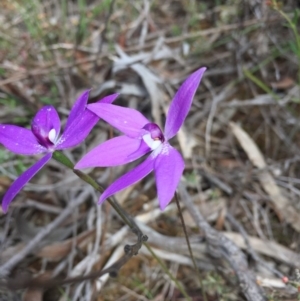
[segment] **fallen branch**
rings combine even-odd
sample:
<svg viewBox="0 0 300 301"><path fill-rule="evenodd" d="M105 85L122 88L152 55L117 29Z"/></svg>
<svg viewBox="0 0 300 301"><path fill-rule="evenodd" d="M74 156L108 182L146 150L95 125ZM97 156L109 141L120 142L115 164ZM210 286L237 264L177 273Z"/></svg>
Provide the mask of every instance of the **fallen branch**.
<svg viewBox="0 0 300 301"><path fill-rule="evenodd" d="M265 301L266 299L262 290L257 284L254 276L250 270L249 270L247 261L242 251L230 240L219 232L215 230L206 222L197 208L192 201L184 186L180 185L179 189L182 201L184 202L187 209L197 225L204 233L207 244L207 254L213 259L212 263L218 262L222 259L228 262L236 275L242 292L248 301Z"/></svg>

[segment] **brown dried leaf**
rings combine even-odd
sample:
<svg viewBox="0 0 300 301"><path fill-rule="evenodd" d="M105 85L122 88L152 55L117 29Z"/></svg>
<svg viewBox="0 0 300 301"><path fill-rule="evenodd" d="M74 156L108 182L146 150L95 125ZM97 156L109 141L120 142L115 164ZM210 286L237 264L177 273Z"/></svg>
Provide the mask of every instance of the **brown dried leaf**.
<svg viewBox="0 0 300 301"><path fill-rule="evenodd" d="M58 261L64 257L68 255L74 246L74 239L75 239L75 245L80 248L82 248L87 245L90 241L95 232L94 228L93 230L89 230L82 233L76 238L72 238L62 242L56 243L43 247L36 255L40 257L45 258L51 261Z"/></svg>
<svg viewBox="0 0 300 301"><path fill-rule="evenodd" d="M295 80L289 77L284 77L279 81L275 82L271 82L271 87L276 90L286 90L294 86L295 84Z"/></svg>
<svg viewBox="0 0 300 301"><path fill-rule="evenodd" d="M43 291L42 289L30 288L25 291L22 297L22 301L42 301L43 299Z"/></svg>
<svg viewBox="0 0 300 301"><path fill-rule="evenodd" d="M32 288L34 287L26 289L22 297L22 301L42 301L43 299L43 295L44 291L43 288ZM36 279L39 281L46 281L50 279L51 277L51 273L49 272L45 272L45 273L37 275L35 278ZM34 279L33 280L34 282Z"/></svg>
<svg viewBox="0 0 300 301"><path fill-rule="evenodd" d="M220 166L224 168L228 169L232 170L230 169L240 168L242 164L241 163L241 162L235 159L232 159L222 158L218 160L217 159L218 165L219 166Z"/></svg>

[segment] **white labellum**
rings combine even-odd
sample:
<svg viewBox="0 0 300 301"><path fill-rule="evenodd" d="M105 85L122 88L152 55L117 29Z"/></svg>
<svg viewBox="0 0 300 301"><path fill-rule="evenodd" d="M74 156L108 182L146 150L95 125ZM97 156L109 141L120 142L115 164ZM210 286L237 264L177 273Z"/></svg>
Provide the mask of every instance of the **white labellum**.
<svg viewBox="0 0 300 301"><path fill-rule="evenodd" d="M56 130L55 129L51 129L48 135L48 139L54 144L55 143L56 135Z"/></svg>
<svg viewBox="0 0 300 301"><path fill-rule="evenodd" d="M143 136L143 139L146 144L152 149L150 150L154 150L158 148L162 143L160 140L156 140L152 139L151 135L149 134L147 134Z"/></svg>

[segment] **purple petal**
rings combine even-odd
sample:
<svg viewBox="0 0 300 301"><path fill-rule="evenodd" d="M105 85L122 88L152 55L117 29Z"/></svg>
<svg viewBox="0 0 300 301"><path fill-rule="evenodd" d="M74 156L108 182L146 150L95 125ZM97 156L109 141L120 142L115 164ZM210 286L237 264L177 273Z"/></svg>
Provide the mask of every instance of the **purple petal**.
<svg viewBox="0 0 300 301"><path fill-rule="evenodd" d="M194 96L199 85L204 72L205 72L206 68L204 67L195 72L188 77L181 86L177 92L170 106L166 120L165 129L165 136L167 140L168 140L175 136L178 131L182 125L190 109L192 102Z"/></svg>
<svg viewBox="0 0 300 301"><path fill-rule="evenodd" d="M146 144L144 140L140 140L140 144L138 148L135 151L128 155L127 159L126 157L127 162L131 162L137 159L151 151L151 148Z"/></svg>
<svg viewBox="0 0 300 301"><path fill-rule="evenodd" d="M53 106L45 106L39 110L33 119L31 127L33 133L42 145L48 148L53 146L59 134L60 130L60 120L57 112Z"/></svg>
<svg viewBox="0 0 300 301"><path fill-rule="evenodd" d="M129 137L136 138L141 137L141 133L142 129L145 125L149 123L149 122L141 113L134 109L121 107L119 106L100 103L92 104L88 105L88 109L89 109L111 125L119 130Z"/></svg>
<svg viewBox="0 0 300 301"><path fill-rule="evenodd" d="M181 177L184 169L184 161L182 157L179 152L167 143L165 143L161 153L157 156L155 160L154 167L156 182L158 198L160 205L161 210L165 209L172 199Z"/></svg>
<svg viewBox="0 0 300 301"><path fill-rule="evenodd" d="M58 150L73 147L81 143L88 135L94 126L95 126L99 119L99 117L95 114L86 108L86 103L88 96L88 92L85 92L77 101L73 108L76 107L74 112L77 112L77 116L73 114L73 109L71 110L69 118L67 123L69 123L59 140L56 144L55 148ZM113 94L103 98L98 102L110 103L114 101L118 96L120 94ZM85 107L84 111L78 110L83 107L83 102Z"/></svg>
<svg viewBox="0 0 300 301"><path fill-rule="evenodd" d="M90 90L86 90L83 94L80 95L74 104L71 110L66 123L65 128L65 132L69 128L72 123L76 118L77 117L83 113L86 108L87 102L88 102L89 94Z"/></svg>
<svg viewBox="0 0 300 301"><path fill-rule="evenodd" d="M114 94L106 96L100 100L95 103L105 103L110 104L120 95L117 93Z"/></svg>
<svg viewBox="0 0 300 301"><path fill-rule="evenodd" d="M96 147L83 157L75 166L76 169L80 169L85 168L98 166L99 167L104 167L122 165L135 160L139 158L151 150L149 147L147 149L139 147L142 143L146 144L142 140L130 138L126 136L120 136L109 140L103 143Z"/></svg>
<svg viewBox="0 0 300 301"><path fill-rule="evenodd" d="M41 159L32 166L22 174L15 180L7 191L3 198L2 203L2 208L4 212L7 212L8 208L9 205L14 198L18 193L35 174L51 159L53 153L49 153Z"/></svg>
<svg viewBox="0 0 300 301"><path fill-rule="evenodd" d="M124 175L122 176L114 182L104 191L100 197L99 202L99 204L103 203L107 198L119 191L124 189L140 180L149 174L153 169L153 165L154 161L152 156L150 155L146 160Z"/></svg>
<svg viewBox="0 0 300 301"><path fill-rule="evenodd" d="M0 126L0 143L4 145L7 149L17 154L26 155L32 155L42 153L47 151L47 149L38 143L36 138L30 130L20 127L12 125L2 124Z"/></svg>

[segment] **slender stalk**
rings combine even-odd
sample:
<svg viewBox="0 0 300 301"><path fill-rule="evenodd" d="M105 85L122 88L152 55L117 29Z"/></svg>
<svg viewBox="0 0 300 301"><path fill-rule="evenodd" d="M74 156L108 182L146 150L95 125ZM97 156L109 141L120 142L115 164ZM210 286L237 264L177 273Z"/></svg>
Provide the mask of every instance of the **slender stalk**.
<svg viewBox="0 0 300 301"><path fill-rule="evenodd" d="M204 287L199 270L196 263L195 258L194 258L191 246L188 236L186 227L182 213L177 192L175 192L175 199L177 206L183 229L185 236L189 252L194 266L195 272L196 270L197 275L200 285L202 292L202 296L204 301L207 301L207 299Z"/></svg>
<svg viewBox="0 0 300 301"><path fill-rule="evenodd" d="M55 151L53 154L53 158L57 161L69 168L72 169L75 174L84 181L89 184L95 189L102 193L105 189L99 185L95 180L88 175L78 170L74 170L74 165L63 153ZM120 205L111 198L108 198L108 201L110 204L115 210L126 224L132 229L136 228L137 229L138 229L137 225L133 222L131 218L129 218Z"/></svg>
<svg viewBox="0 0 300 301"><path fill-rule="evenodd" d="M110 204L115 210L126 224L131 228L136 228L138 229L137 225L133 222L131 218L127 215L121 206L115 201L111 198L108 198L108 201ZM73 170L74 173L80 178L89 184L94 188L100 192L102 193L104 190L97 182L88 175L78 170Z"/></svg>
<svg viewBox="0 0 300 301"><path fill-rule="evenodd" d="M62 152L55 151L52 158L61 163L70 169L72 169L74 173L84 181L90 185L95 189L102 193L104 190L95 180L88 175L78 170L74 170L74 165ZM147 237L143 236L141 240L148 250L157 261L161 267L164 271L170 278L174 282L178 289L188 301L192 301L190 297L187 293L184 288L181 284L170 272L159 257L155 254L151 247L146 243ZM141 231L135 223L126 213L123 209L117 202L110 198L107 199L110 204L116 211L120 216L125 223L138 235L143 235Z"/></svg>
<svg viewBox="0 0 300 301"><path fill-rule="evenodd" d="M151 254L157 261L159 263L161 267L164 271L176 285L178 289L186 299L186 300L191 301L193 301L192 300L185 290L181 283L172 275L168 269L164 264L160 258L159 258L148 244L149 243L144 243L145 246Z"/></svg>

